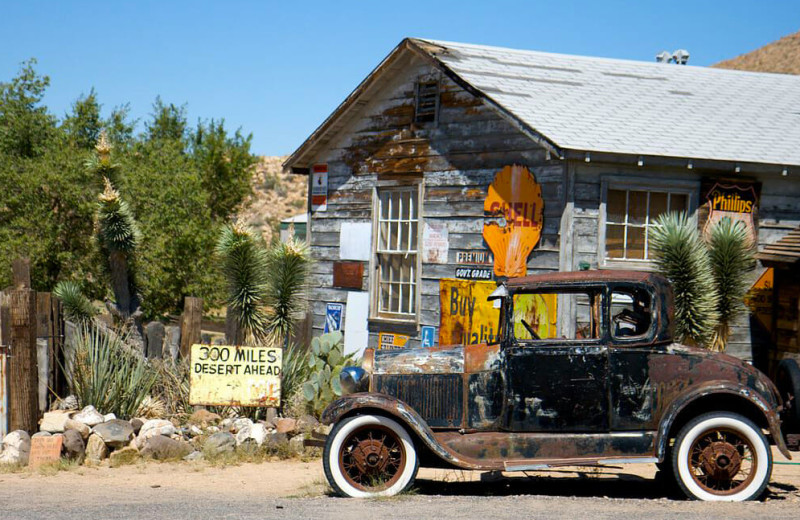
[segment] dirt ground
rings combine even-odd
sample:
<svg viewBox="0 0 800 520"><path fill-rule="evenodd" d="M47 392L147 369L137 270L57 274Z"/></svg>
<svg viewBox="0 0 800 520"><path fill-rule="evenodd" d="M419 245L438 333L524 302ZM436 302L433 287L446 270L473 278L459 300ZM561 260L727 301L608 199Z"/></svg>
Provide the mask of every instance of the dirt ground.
<svg viewBox="0 0 800 520"><path fill-rule="evenodd" d="M229 512L231 518L248 517L247 513L237 514L230 510L230 503L246 507L254 501L275 508L291 507L301 516L320 509L326 511L354 502L330 498L319 458L305 462L294 460L220 467L201 462L161 463L151 462L117 468L101 467L79 467L64 471L26 470L0 474L0 514L4 518L38 518L51 511L84 512L93 508L113 506L115 511L135 511L160 504L168 511L176 506L206 496L225 500L224 510ZM504 503L517 496L549 511L553 500L567 508L610 507L609 513L653 508L668 517L685 510L702 518L704 509L671 495L654 478L655 466L647 464L588 468L568 467L522 474L512 473L497 481L481 482L481 472L421 469L414 489L408 496L391 500L407 500L409 507L421 501L420 508L431 507L439 500L465 506L473 501L491 509L491 499ZM800 496L800 465L791 464L776 452L770 491L757 514L778 517L796 511ZM387 505L389 517L398 511ZM131 514L130 518L140 517L141 513ZM106 509L98 509L101 518ZM744 514L746 510L731 509Z"/></svg>

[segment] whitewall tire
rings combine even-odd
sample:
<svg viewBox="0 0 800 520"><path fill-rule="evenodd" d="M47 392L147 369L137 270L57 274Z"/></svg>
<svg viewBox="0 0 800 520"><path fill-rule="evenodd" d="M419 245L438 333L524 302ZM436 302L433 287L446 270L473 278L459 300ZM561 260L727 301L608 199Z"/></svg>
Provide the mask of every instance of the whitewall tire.
<svg viewBox="0 0 800 520"><path fill-rule="evenodd" d="M728 412L712 412L697 417L684 426L679 433L672 451L673 471L680 489L691 499L708 501L743 501L759 498L769 483L772 469L772 458L769 443L759 427L746 417Z"/></svg>
<svg viewBox="0 0 800 520"><path fill-rule="evenodd" d="M336 493L344 497L364 498L395 495L407 489L413 484L418 468L418 459L412 438L404 427L391 418L378 415L358 415L343 420L335 425L328 437L323 455L323 466L327 480Z"/></svg>

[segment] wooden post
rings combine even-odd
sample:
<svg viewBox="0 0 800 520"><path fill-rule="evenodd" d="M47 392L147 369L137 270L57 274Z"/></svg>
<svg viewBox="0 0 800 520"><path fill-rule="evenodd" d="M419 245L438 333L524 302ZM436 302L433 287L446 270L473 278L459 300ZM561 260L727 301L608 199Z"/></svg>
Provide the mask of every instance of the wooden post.
<svg viewBox="0 0 800 520"><path fill-rule="evenodd" d="M203 306L203 299L196 297L185 297L184 311L181 324L181 338L180 351L181 355L184 359L188 359L190 355L191 345L201 342L201 329Z"/></svg>
<svg viewBox="0 0 800 520"><path fill-rule="evenodd" d="M243 340L242 336L242 332L237 320L235 318L231 308L229 306L226 313L225 328L225 340L227 345L241 345Z"/></svg>
<svg viewBox="0 0 800 520"><path fill-rule="evenodd" d="M10 390L7 353L9 353L8 345L10 342L10 307L6 304L4 293L0 293L0 436L4 437L9 431L9 404L10 400L9 393Z"/></svg>
<svg viewBox="0 0 800 520"><path fill-rule="evenodd" d="M21 429L31 433L37 431L39 415L38 402L38 367L36 353L36 293L28 289L11 291L10 296L10 355L8 359L8 368L10 383L10 414L9 427L10 431Z"/></svg>
<svg viewBox="0 0 800 520"><path fill-rule="evenodd" d="M12 281L14 289L30 289L31 285L30 270L30 258L19 258L12 261Z"/></svg>

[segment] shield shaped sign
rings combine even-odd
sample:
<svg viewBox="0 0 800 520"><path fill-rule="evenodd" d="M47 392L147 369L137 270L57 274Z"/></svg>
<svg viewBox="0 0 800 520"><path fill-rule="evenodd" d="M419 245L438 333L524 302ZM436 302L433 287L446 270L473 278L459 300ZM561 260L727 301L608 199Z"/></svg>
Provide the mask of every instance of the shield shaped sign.
<svg viewBox="0 0 800 520"><path fill-rule="evenodd" d="M757 195L753 184L745 185L715 183L708 193L707 200L709 214L703 231L706 236L710 235L712 227L723 218L729 218L743 223L752 244L756 239L756 234L754 214L757 209Z"/></svg>

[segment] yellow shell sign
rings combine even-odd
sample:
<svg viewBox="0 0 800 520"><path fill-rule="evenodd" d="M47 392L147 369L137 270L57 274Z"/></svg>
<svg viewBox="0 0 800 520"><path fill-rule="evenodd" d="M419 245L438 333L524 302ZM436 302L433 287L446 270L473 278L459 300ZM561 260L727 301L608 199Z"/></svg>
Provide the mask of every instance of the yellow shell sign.
<svg viewBox="0 0 800 520"><path fill-rule="evenodd" d="M528 256L540 238L542 232L543 214L543 201L541 187L527 168L521 165L505 166L496 176L489 188L484 204L484 216L488 221L484 222L483 237L494 255L494 271L496 277L513 277L525 275Z"/></svg>

